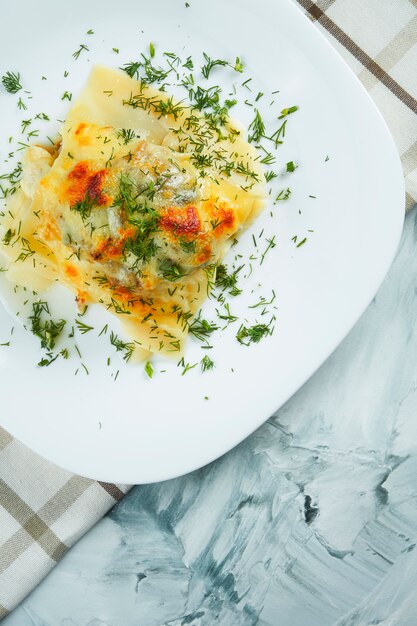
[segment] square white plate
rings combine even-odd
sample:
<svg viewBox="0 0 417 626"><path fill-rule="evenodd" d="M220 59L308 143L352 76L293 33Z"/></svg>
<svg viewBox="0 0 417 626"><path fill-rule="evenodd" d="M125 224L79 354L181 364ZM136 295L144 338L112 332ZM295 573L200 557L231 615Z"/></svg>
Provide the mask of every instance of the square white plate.
<svg viewBox="0 0 417 626"><path fill-rule="evenodd" d="M28 113L44 110L62 118L70 103L59 98L67 90L77 95L93 63L104 63L115 67L138 57L153 41L157 48L200 57L203 51L216 58L243 59L255 90L278 91L277 115L284 106L299 105L280 153L281 165L291 159L301 165L290 178L282 177L282 187L292 185L292 199L275 207L271 219L268 208L238 244L241 252L251 254L252 234L266 227L278 244L240 285L245 291L231 306L236 315L246 315L247 306L276 291L277 321L274 335L247 349L234 339L236 330L222 333L210 355L216 363L215 370L202 374L197 366L182 377L175 363L156 362L154 379L149 380L140 366L105 363L111 348L89 333L80 346L89 375L82 370L75 377L76 362L57 361L52 367L35 368L40 356L36 338L16 325L11 347L0 348L0 372L2 388L1 425L40 454L59 465L89 477L123 483L144 483L170 478L202 466L235 446L280 407L311 375L343 339L374 296L395 255L403 223L404 189L399 157L383 119L351 71L313 25L287 0L264 0L259 4L248 0L189 0L189 9L182 0L154 0L148 3L129 0L74 0L70 3L18 0L2 6L3 33L0 42L0 73L20 71L24 85L35 96ZM24 114L17 111L15 99L2 92L0 98L1 155L8 154L7 136L13 135ZM11 324L10 314L0 308L0 341L6 341ZM185 361L193 363L202 357L199 347L190 342ZM101 328L105 312L93 308L87 319ZM91 49L75 61L71 55L83 42ZM309 235L306 244L297 249L291 237ZM72 297L59 292L60 306L72 306ZM250 121L244 105L235 111L238 118ZM52 119L50 132L57 132L60 124ZM209 317L214 303L209 302L203 313ZM118 56L112 48L121 48Z"/></svg>

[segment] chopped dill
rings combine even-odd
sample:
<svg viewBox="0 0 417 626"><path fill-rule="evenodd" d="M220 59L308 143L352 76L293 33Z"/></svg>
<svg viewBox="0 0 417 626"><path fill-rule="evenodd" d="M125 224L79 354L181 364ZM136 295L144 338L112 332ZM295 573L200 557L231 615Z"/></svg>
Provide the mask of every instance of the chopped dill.
<svg viewBox="0 0 417 626"><path fill-rule="evenodd" d="M74 52L72 56L73 56L76 61L84 50L86 51L89 51L89 49L86 45L82 44L80 44L80 46L78 50Z"/></svg>
<svg viewBox="0 0 417 626"><path fill-rule="evenodd" d="M212 359L207 355L206 354L200 362L202 372L204 372L213 369L215 365Z"/></svg>
<svg viewBox="0 0 417 626"><path fill-rule="evenodd" d="M236 335L237 340L243 345L249 346L252 343L259 343L261 339L267 336L272 334L273 330L270 327L270 325L262 324L256 324L250 327L247 327L242 324L239 329Z"/></svg>
<svg viewBox="0 0 417 626"><path fill-rule="evenodd" d="M17 93L22 87L20 80L20 73L16 73L8 71L2 78L2 83L5 89L8 93L13 94Z"/></svg>
<svg viewBox="0 0 417 626"><path fill-rule="evenodd" d="M148 360L145 365L144 369L147 375L150 379L152 378L154 373L154 369L152 365Z"/></svg>

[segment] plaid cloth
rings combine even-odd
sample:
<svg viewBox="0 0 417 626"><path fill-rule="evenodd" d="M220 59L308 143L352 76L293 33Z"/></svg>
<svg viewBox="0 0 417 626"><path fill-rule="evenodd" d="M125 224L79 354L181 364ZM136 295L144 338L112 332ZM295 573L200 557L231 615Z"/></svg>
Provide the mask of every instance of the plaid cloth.
<svg viewBox="0 0 417 626"><path fill-rule="evenodd" d="M401 158L406 184L406 207L408 211L417 201L417 4L417 0L321 0L314 2L307 0L294 0L326 36L350 66L368 91L386 120L397 146Z"/></svg>
<svg viewBox="0 0 417 626"><path fill-rule="evenodd" d="M21 444L0 428L0 618L4 616L20 602L39 582L70 547L128 491L128 487L92 481L72 474L47 462ZM324 33L347 61L370 93L389 125L401 156L407 188L407 208L411 208L417 200L417 84L416 76L417 60L417 0L321 0L315 3L308 0L295 0Z"/></svg>
<svg viewBox="0 0 417 626"><path fill-rule="evenodd" d="M75 475L44 460L0 428L0 620L12 609L35 587L72 545L126 493L127 487L98 482Z"/></svg>

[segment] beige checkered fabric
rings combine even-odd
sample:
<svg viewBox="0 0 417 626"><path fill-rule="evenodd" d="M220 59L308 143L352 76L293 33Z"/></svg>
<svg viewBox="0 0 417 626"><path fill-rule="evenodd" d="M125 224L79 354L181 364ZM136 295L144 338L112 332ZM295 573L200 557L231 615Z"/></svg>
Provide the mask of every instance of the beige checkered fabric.
<svg viewBox="0 0 417 626"><path fill-rule="evenodd" d="M74 475L47 462L14 439L0 428L0 618L14 608L48 572L67 550L117 501L121 499L128 488L93 481ZM315 2L308 0L295 0L347 61L369 92L387 121L396 142L402 160L407 190L407 208L412 208L417 198L417 0L322 0Z"/></svg>
<svg viewBox="0 0 417 626"><path fill-rule="evenodd" d="M42 579L73 544L124 495L128 488L94 481L75 475L44 460L0 428L0 619L18 604Z"/></svg>
<svg viewBox="0 0 417 626"><path fill-rule="evenodd" d="M325 35L348 63L368 91L383 115L392 133L401 157L406 184L406 206L409 210L417 201L417 6L417 0L319 0L315 2L308 0L294 0Z"/></svg>

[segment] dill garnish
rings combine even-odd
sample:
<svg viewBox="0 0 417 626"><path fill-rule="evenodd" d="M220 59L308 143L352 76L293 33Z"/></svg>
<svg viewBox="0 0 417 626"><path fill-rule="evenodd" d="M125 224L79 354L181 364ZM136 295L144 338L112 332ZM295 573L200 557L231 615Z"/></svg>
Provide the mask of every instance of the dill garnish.
<svg viewBox="0 0 417 626"><path fill-rule="evenodd" d="M198 315L188 327L189 333L194 336L198 340L203 342L207 342L208 337L215 331L220 328L214 322L210 322L206 320L201 318L201 312Z"/></svg>
<svg viewBox="0 0 417 626"><path fill-rule="evenodd" d="M113 332L111 332L110 337L110 342L116 349L116 351L120 351L124 353L122 358L127 362L129 361L132 355L136 345L132 342L125 342L118 338L118 336Z"/></svg>
<svg viewBox="0 0 417 626"><path fill-rule="evenodd" d="M77 319L75 321L76 326L81 333L81 334L85 334L90 331L94 329L94 327L88 325L82 322L81 320Z"/></svg>
<svg viewBox="0 0 417 626"><path fill-rule="evenodd" d="M228 270L224 264L217 265L216 275L215 286L220 288L223 291L228 290L229 294L233 296L236 296L240 294L242 290L237 287L237 279L238 273L242 270L244 266L242 265L235 270L229 275Z"/></svg>
<svg viewBox="0 0 417 626"><path fill-rule="evenodd" d="M8 71L2 78L2 83L5 89L8 93L12 94L16 93L23 88L20 82L20 73L16 73Z"/></svg>
<svg viewBox="0 0 417 626"><path fill-rule="evenodd" d="M204 58L206 62L203 66L202 65L201 71L204 77L204 78L208 79L211 72L214 67L219 66L224 66L228 65L228 62L224 60L218 59L213 60L205 53L203 53Z"/></svg>
<svg viewBox="0 0 417 626"><path fill-rule="evenodd" d="M55 347L56 341L62 332L66 324L65 320L56 321L49 319L42 321L42 314L50 315L48 303L44 301L38 301L32 303L32 315L28 318L31 322L31 332L41 340L41 347L51 351Z"/></svg>
<svg viewBox="0 0 417 626"><path fill-rule="evenodd" d="M87 192L83 200L77 202L70 207L71 210L77 212L80 216L83 221L85 221L90 217L92 209L97 206L98 203L97 198L92 196Z"/></svg>
<svg viewBox="0 0 417 626"><path fill-rule="evenodd" d="M174 282L182 278L185 274L184 270L176 263L169 259L165 259L160 262L159 267L159 271L162 276L169 281Z"/></svg>
<svg viewBox="0 0 417 626"><path fill-rule="evenodd" d="M147 375L150 379L153 377L154 369L152 365L148 360L145 365L144 369Z"/></svg>
<svg viewBox="0 0 417 626"><path fill-rule="evenodd" d="M201 363L200 361L202 373L203 372L213 369L215 365L212 359L207 355L205 355L201 361Z"/></svg>
<svg viewBox="0 0 417 626"><path fill-rule="evenodd" d="M251 123L248 128L249 133L248 138L248 142L259 142L265 135L265 125L261 116L258 109L255 109L255 117Z"/></svg>
<svg viewBox="0 0 417 626"><path fill-rule="evenodd" d="M288 188L280 191L275 200L275 202L288 200L291 194L292 193L290 188Z"/></svg>
<svg viewBox="0 0 417 626"><path fill-rule="evenodd" d="M259 343L261 339L268 335L271 335L273 331L270 327L270 325L262 324L256 324L251 327L247 327L242 324L239 329L236 335L237 340L242 344L247 346L252 343Z"/></svg>
<svg viewBox="0 0 417 626"><path fill-rule="evenodd" d="M72 56L73 56L76 61L79 57L82 51L89 51L89 49L86 45L82 44L80 44L80 46L78 50L74 52Z"/></svg>
<svg viewBox="0 0 417 626"><path fill-rule="evenodd" d="M291 114L297 111L299 107L297 106L292 106L288 108L284 108L281 112L281 114L278 118L279 120L282 119L290 114Z"/></svg>

